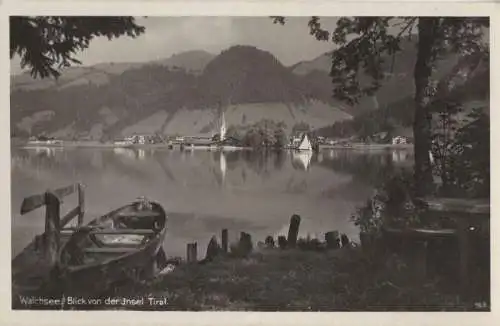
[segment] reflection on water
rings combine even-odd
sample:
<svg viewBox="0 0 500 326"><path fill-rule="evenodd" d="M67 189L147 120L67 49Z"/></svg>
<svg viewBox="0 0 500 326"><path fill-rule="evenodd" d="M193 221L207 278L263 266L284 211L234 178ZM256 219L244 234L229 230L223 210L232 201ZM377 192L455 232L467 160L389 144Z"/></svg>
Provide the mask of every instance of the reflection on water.
<svg viewBox="0 0 500 326"><path fill-rule="evenodd" d="M114 148L113 147L113 152L118 155L126 156L127 157L134 158L135 156L136 155L134 150L129 148L125 148L118 147Z"/></svg>
<svg viewBox="0 0 500 326"><path fill-rule="evenodd" d="M51 149L13 149L11 162L12 180L12 219L13 253L19 252L44 226L43 209L20 217L18 211L24 197L75 182L82 182L87 185L86 198L86 219L90 220L140 196L145 196L162 204L169 213L168 232L165 248L169 255L184 255L186 242L197 241L201 256L210 236L220 233L221 228L228 228L231 236L237 237L240 231L250 232L255 240L263 240L265 236L286 233L290 216L296 213L302 215L301 236L312 235L320 236L329 230L338 230L355 238L358 230L348 221L355 208L370 196L374 185L397 167L410 167L412 163L412 154L407 152L358 152L350 150L329 150L314 154L310 152L290 152L212 151L196 150L186 151L113 148L115 149ZM62 211L73 208L77 201L68 197Z"/></svg>
<svg viewBox="0 0 500 326"><path fill-rule="evenodd" d="M225 155L223 151L221 151L220 154L220 170L222 178L222 184L224 184L225 177L226 173L226 167L227 165Z"/></svg>
<svg viewBox="0 0 500 326"><path fill-rule="evenodd" d="M54 157L57 151L61 151L64 150L60 147L47 147L39 146L35 146L30 149L32 150L38 155L43 155L49 157Z"/></svg>
<svg viewBox="0 0 500 326"><path fill-rule="evenodd" d="M143 160L145 157L145 150L143 149L138 149L137 154L139 155L137 155L140 160Z"/></svg>
<svg viewBox="0 0 500 326"><path fill-rule="evenodd" d="M313 156L313 152L311 151L298 151L300 152L293 151L292 154L292 162L296 164L293 165L295 166L302 169L307 171L311 162L311 160Z"/></svg>
<svg viewBox="0 0 500 326"><path fill-rule="evenodd" d="M409 152L407 151L393 151L392 154L392 158L393 162L404 162L408 161L409 156Z"/></svg>

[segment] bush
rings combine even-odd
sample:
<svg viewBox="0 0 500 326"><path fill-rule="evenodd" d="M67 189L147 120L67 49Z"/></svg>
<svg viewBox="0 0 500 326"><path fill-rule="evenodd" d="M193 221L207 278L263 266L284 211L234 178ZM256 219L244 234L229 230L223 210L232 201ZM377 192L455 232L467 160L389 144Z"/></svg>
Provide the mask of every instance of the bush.
<svg viewBox="0 0 500 326"><path fill-rule="evenodd" d="M398 227L411 227L421 225L421 217L426 210L425 203L422 202L415 198L415 189L413 175L403 171L389 177L381 186L377 188L375 195L371 198L362 206L358 208L356 214L351 218L356 226L360 227L360 232L371 233L378 233L383 225Z"/></svg>
<svg viewBox="0 0 500 326"><path fill-rule="evenodd" d="M473 121L462 128L458 130L455 143L456 158L452 161L451 166L454 184L460 189L462 194L468 197L490 197L490 124L489 117L480 109L475 109L469 116Z"/></svg>
<svg viewBox="0 0 500 326"><path fill-rule="evenodd" d="M439 126L433 136L432 151L436 161L433 167L434 173L442 179L442 185L439 191L439 196L452 197L490 197L490 147L489 116L485 113L483 108L475 108L468 116L469 122L461 127L458 127L458 120L456 116L456 110L446 110L440 114Z"/></svg>
<svg viewBox="0 0 500 326"><path fill-rule="evenodd" d="M370 199L366 201L365 205L358 208L355 215L354 214L351 218L355 225L360 228L360 231L364 233L378 233L382 225L381 212L382 214L382 207L378 206L375 206L375 199Z"/></svg>

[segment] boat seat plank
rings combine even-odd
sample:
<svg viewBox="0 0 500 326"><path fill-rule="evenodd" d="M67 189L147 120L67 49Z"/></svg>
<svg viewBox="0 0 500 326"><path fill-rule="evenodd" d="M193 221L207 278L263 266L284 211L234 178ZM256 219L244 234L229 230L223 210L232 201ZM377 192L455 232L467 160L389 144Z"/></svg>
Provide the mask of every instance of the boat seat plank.
<svg viewBox="0 0 500 326"><path fill-rule="evenodd" d="M117 216L120 217L124 218L143 217L159 217L162 215L158 212L154 211L134 211L132 212L126 212L118 213Z"/></svg>
<svg viewBox="0 0 500 326"><path fill-rule="evenodd" d="M139 250L136 248L132 248L122 247L118 248L114 247L92 247L90 248L86 248L82 250L86 253L125 253L137 251Z"/></svg>
<svg viewBox="0 0 500 326"><path fill-rule="evenodd" d="M127 235L152 235L156 232L150 229L96 229L89 232L92 234L110 234L122 235L120 234Z"/></svg>

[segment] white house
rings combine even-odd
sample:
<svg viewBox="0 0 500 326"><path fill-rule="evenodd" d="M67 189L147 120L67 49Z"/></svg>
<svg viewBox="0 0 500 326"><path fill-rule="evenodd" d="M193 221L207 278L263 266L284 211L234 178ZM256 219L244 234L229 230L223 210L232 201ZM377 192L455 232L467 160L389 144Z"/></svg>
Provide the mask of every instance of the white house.
<svg viewBox="0 0 500 326"><path fill-rule="evenodd" d="M407 138L403 136L396 136L392 138L392 143L393 145L402 144L407 144Z"/></svg>

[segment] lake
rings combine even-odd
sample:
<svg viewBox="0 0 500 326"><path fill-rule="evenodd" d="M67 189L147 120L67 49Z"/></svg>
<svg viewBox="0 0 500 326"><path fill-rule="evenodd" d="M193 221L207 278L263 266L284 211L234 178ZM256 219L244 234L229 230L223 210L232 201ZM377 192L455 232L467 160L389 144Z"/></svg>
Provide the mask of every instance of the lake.
<svg viewBox="0 0 500 326"><path fill-rule="evenodd" d="M186 244L190 242L198 242L198 257L203 257L209 240L214 235L220 236L221 229L228 228L230 241L236 240L241 230L250 233L254 241L263 241L267 235L275 236L287 233L289 221L292 214L299 214L302 218L299 235L323 238L326 231L337 230L357 241L358 230L349 219L357 207L367 200L373 192L374 186L395 169L411 167L413 160L412 153L407 151L357 151L348 149L324 150L316 154L285 152L234 151L230 152L199 150L184 151L163 149L134 149L115 148L90 149L36 148L30 149L12 148L11 166L12 242L12 254L16 256L44 227L44 208L20 216L19 210L24 197L81 181L85 186L86 206L85 221L90 220L141 196L159 202L169 214L167 237L164 246L168 256L185 256ZM76 196L72 195L64 199L62 214L76 206Z"/></svg>

